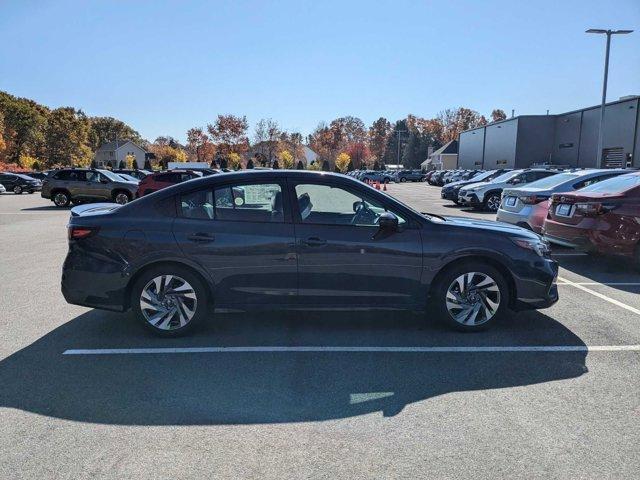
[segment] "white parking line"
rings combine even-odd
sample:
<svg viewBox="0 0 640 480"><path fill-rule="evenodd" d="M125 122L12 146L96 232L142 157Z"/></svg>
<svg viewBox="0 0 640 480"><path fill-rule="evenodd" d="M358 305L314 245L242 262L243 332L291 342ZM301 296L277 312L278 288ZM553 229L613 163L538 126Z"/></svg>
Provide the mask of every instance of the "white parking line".
<svg viewBox="0 0 640 480"><path fill-rule="evenodd" d="M498 353L521 352L606 352L629 351L640 351L640 345L607 345L603 346L571 345L557 345L553 346L507 346L467 347L461 346L427 347L343 346L247 346L225 347L168 347L146 348L118 348L96 349L71 349L64 351L62 355L122 355L155 354L213 353L353 353Z"/></svg>
<svg viewBox="0 0 640 480"><path fill-rule="evenodd" d="M597 286L601 285L608 286L640 286L640 282L576 282L568 283L558 282L557 285L586 285Z"/></svg>
<svg viewBox="0 0 640 480"><path fill-rule="evenodd" d="M567 279L558 276L558 280L563 283L574 287L586 292L610 303L625 309L636 314L640 315L640 310L600 293L586 287L578 283L573 282Z"/></svg>

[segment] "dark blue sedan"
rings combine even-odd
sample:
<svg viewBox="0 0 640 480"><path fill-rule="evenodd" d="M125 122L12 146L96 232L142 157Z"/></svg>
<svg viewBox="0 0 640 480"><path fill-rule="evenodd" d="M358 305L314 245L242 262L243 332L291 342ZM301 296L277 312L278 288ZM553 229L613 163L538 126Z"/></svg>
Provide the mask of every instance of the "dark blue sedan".
<svg viewBox="0 0 640 480"><path fill-rule="evenodd" d="M344 175L304 171L267 170L238 172L195 179L162 190L124 205L97 204L74 207L69 225L69 251L63 267L62 292L69 303L119 311L132 310L143 325L162 336L173 336L185 333L210 316L214 309L397 309L426 310L427 316L436 316L460 330L479 330L488 327L508 309L546 308L557 301L557 264L550 258L547 244L537 235L522 228L493 222L421 214L380 191Z"/></svg>

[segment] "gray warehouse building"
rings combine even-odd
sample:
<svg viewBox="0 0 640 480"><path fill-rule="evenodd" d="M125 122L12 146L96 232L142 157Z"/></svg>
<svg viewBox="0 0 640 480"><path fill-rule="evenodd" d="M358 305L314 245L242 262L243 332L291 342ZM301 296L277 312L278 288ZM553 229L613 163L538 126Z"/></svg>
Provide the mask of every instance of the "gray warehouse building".
<svg viewBox="0 0 640 480"><path fill-rule="evenodd" d="M514 117L462 132L459 136L458 168L473 169L522 168L545 163L573 167L621 167L640 168L640 123L638 115L640 104L640 96L629 96L613 102L606 104L602 164L599 165L597 152L600 106L592 107L556 115L527 115Z"/></svg>

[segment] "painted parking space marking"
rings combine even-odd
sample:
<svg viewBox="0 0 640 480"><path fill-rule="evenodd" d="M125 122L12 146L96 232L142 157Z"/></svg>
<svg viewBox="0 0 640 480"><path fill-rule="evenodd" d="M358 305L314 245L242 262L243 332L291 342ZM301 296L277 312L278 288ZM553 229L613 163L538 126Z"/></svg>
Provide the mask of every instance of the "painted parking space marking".
<svg viewBox="0 0 640 480"><path fill-rule="evenodd" d="M546 346L479 346L475 347L455 346L431 347L404 347L382 346L245 346L223 347L170 347L136 348L77 349L64 350L63 355L133 355L156 354L183 354L206 353L503 353L526 352L611 352L640 351L640 345L597 345L593 346L581 345L556 345Z"/></svg>
<svg viewBox="0 0 640 480"><path fill-rule="evenodd" d="M640 282L575 282L569 283L561 282L557 282L558 285L579 285L602 286L640 286Z"/></svg>
<svg viewBox="0 0 640 480"><path fill-rule="evenodd" d="M567 279L560 277L558 277L559 282L561 282L566 285L572 286L612 304L618 306L627 310L633 313L640 315L640 309L635 308L628 305L624 303L614 299L608 296L595 291L579 283L573 282Z"/></svg>

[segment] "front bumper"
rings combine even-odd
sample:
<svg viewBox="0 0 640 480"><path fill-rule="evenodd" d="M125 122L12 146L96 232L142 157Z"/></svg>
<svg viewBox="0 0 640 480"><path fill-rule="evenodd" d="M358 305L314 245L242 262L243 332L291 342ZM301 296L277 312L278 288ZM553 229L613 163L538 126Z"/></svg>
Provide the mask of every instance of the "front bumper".
<svg viewBox="0 0 640 480"><path fill-rule="evenodd" d="M459 194L458 199L460 204L468 205L474 207L482 205L482 202L478 197L476 193L468 193L466 192L462 194Z"/></svg>
<svg viewBox="0 0 640 480"><path fill-rule="evenodd" d="M524 264L515 267L513 272L516 290L516 296L513 307L515 311L522 310L548 308L557 302L559 298L557 286L558 266L557 262L549 258L540 258L540 260L535 261L533 265L529 264Z"/></svg>
<svg viewBox="0 0 640 480"><path fill-rule="evenodd" d="M457 201L458 199L459 191L455 189L449 189L445 191L445 189L441 190L441 198L444 199L453 201Z"/></svg>

